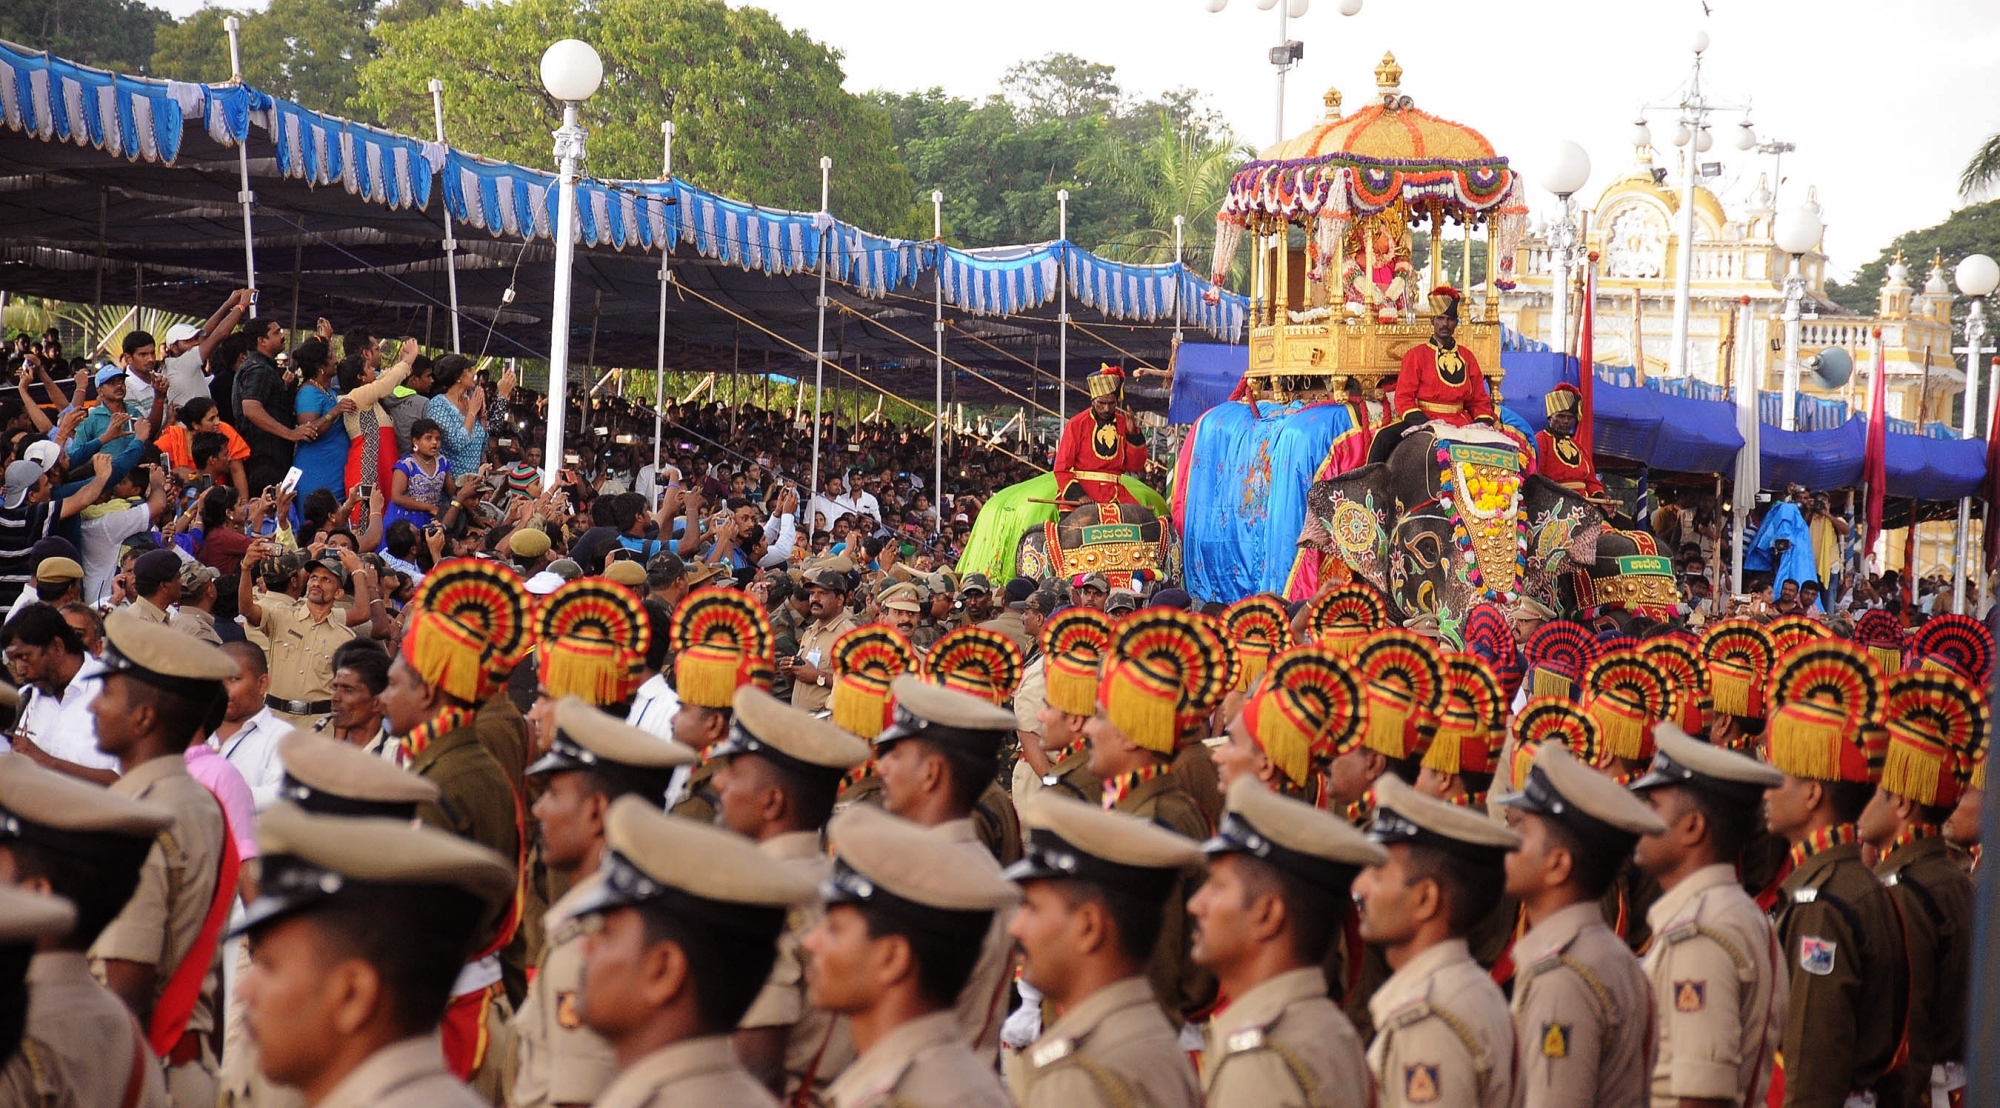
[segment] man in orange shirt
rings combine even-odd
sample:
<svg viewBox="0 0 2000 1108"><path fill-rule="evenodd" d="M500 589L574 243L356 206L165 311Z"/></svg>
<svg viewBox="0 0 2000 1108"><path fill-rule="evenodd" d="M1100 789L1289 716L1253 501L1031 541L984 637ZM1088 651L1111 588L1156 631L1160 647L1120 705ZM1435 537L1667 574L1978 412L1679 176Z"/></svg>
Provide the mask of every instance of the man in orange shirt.
<svg viewBox="0 0 2000 1108"><path fill-rule="evenodd" d="M167 428L154 441L179 476L186 477L208 474L218 483L233 484L243 498L250 496L243 464L250 454L248 445L236 431L221 419L220 411L210 398L196 397L179 408L179 422ZM203 433L217 433L223 438L225 447L218 459L199 464L194 455L194 442Z"/></svg>

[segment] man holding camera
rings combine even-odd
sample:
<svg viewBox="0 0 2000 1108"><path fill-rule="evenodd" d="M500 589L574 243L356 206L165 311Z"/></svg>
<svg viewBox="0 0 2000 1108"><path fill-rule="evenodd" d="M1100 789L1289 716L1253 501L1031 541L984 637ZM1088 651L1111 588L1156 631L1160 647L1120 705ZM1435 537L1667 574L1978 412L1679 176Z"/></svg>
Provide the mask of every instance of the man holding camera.
<svg viewBox="0 0 2000 1108"><path fill-rule="evenodd" d="M338 547L308 565L304 597L279 601L254 589L255 571L276 552L273 543L259 540L246 553L239 582L238 605L247 622L261 630L270 639L270 688L265 702L281 718L299 727L309 727L332 711L333 653L356 634L354 627L370 622L371 614L382 621L378 631L387 631L387 618L375 589L376 574L352 551ZM356 602L343 612L336 607L338 597L351 580Z"/></svg>

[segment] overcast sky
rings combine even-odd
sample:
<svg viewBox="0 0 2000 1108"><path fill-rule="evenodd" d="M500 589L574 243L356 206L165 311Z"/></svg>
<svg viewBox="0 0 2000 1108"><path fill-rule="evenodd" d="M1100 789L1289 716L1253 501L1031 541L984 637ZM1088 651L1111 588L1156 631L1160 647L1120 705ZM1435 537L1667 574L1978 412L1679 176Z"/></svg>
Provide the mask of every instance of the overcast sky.
<svg viewBox="0 0 2000 1108"><path fill-rule="evenodd" d="M1956 175L1979 142L2000 129L2000 9L1993 0L1706 0L1644 0L1367 0L1359 16L1341 18L1334 0L1312 0L1310 12L1290 25L1306 56L1287 81L1286 132L1296 133L1318 114L1324 89L1338 86L1352 111L1372 95L1376 61L1390 48L1404 67L1403 88L1420 108L1478 128L1533 181L1552 143L1566 138L1586 146L1595 165L1586 199L1632 164L1631 125L1642 104L1676 102L1689 74L1693 32L1704 27L1713 40L1704 68L1704 90L1715 103L1752 104L1759 136L1796 143L1797 153L1784 158L1780 207L1790 207L1816 184L1828 230L1826 242L1838 276L1868 261L1898 232L1939 222L1957 206ZM1003 72L1016 61L1062 50L1115 66L1126 91L1143 96L1181 85L1200 89L1245 140L1262 147L1274 138L1274 80L1265 53L1277 40L1277 13L1240 0L1214 15L1198 0L759 0L758 5L843 52L850 90L941 88L968 98L996 92ZM1704 160L1722 161L1724 198L1737 201L1772 164L1733 147L1740 111L1712 115L1716 144ZM1665 147L1674 116L1653 112L1655 138ZM164 0L179 15L198 7L200 0ZM1545 211L1554 200L1536 187L1531 202Z"/></svg>

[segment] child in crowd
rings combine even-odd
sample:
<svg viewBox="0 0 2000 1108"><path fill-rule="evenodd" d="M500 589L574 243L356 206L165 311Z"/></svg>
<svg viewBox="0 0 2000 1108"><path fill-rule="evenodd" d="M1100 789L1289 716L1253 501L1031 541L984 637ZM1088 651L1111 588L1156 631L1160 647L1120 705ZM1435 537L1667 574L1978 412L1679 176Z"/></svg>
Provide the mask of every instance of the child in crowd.
<svg viewBox="0 0 2000 1108"><path fill-rule="evenodd" d="M443 436L440 424L425 417L414 422L411 429L412 453L399 460L393 469L390 502L385 513L385 525L392 526L399 520L407 520L419 533L437 519L450 492L452 482L450 461L441 455Z"/></svg>

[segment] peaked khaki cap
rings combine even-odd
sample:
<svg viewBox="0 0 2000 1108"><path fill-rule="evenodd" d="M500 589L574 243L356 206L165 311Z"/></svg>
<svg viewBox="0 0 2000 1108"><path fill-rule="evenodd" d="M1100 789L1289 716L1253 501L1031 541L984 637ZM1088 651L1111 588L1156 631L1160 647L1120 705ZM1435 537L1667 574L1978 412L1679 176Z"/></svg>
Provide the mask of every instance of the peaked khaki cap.
<svg viewBox="0 0 2000 1108"><path fill-rule="evenodd" d="M111 613L105 620L106 648L101 662L109 672L126 675L184 696L199 695L208 690L188 689L183 683L189 681L218 683L237 675L239 664L218 648L164 624L153 623L123 608Z"/></svg>
<svg viewBox="0 0 2000 1108"><path fill-rule="evenodd" d="M1602 848L1630 851L1629 837L1663 834L1667 826L1645 802L1603 773L1583 764L1561 743L1544 743L1537 749L1527 778L1520 792L1497 798L1498 803L1555 820L1577 832L1585 842L1599 844Z"/></svg>
<svg viewBox="0 0 2000 1108"><path fill-rule="evenodd" d="M722 828L667 813L630 794L614 802L606 815L605 834L613 856L602 881L571 910L573 915L648 902L671 890L709 902L753 908L782 909L811 902L817 897L813 880L759 848L749 839Z"/></svg>
<svg viewBox="0 0 2000 1108"><path fill-rule="evenodd" d="M1498 864L1504 854L1519 847L1522 839L1516 832L1478 810L1457 806L1419 793L1390 773L1375 780L1376 809L1367 837L1386 846L1400 843L1436 847L1480 863Z"/></svg>
<svg viewBox="0 0 2000 1108"><path fill-rule="evenodd" d="M958 912L993 911L1018 901L1019 889L1003 877L999 863L983 852L977 864L946 837L869 804L856 804L832 819L827 831L837 859L834 873L821 890L828 903L853 902L881 903L881 893L931 909Z"/></svg>
<svg viewBox="0 0 2000 1108"><path fill-rule="evenodd" d="M1386 863L1387 851L1339 816L1268 789L1263 783L1248 775L1238 778L1227 791L1225 816L1215 835L1202 845L1205 855L1248 854L1286 870L1307 881L1340 890L1346 890L1358 868Z"/></svg>
<svg viewBox="0 0 2000 1108"><path fill-rule="evenodd" d="M449 888L470 894L491 909L502 905L515 889L514 865L489 849L449 833L399 819L314 814L288 802L278 802L258 815L257 835L263 878L259 898L247 908L243 920L233 933L242 933L277 917L331 898L352 882L380 885Z"/></svg>
<svg viewBox="0 0 2000 1108"><path fill-rule="evenodd" d="M528 775L595 768L671 772L674 768L699 761L700 755L696 750L630 725L571 694L556 702L554 717L557 730L548 753L528 768Z"/></svg>
<svg viewBox="0 0 2000 1108"><path fill-rule="evenodd" d="M1693 737L1673 722L1663 720L1653 727L1656 751L1650 770L1629 786L1633 792L1642 792L1655 788L1681 786L1704 788L1747 804L1760 803L1764 790L1783 784L1783 773L1766 763Z"/></svg>
<svg viewBox="0 0 2000 1108"><path fill-rule="evenodd" d="M1164 897L1180 870L1202 860L1200 844L1140 816L1101 808L1045 789L1029 799L1019 812L1030 837L1024 857L1004 872L1009 880L1078 879L1122 888L1137 894Z"/></svg>
<svg viewBox="0 0 2000 1108"><path fill-rule="evenodd" d="M798 709L751 685L737 689L732 700L733 713L729 735L711 750L711 757L748 753L763 755L784 766L812 775L840 776L869 760L869 745L831 722Z"/></svg>
<svg viewBox="0 0 2000 1108"><path fill-rule="evenodd" d="M288 781L281 795L309 810L328 814L389 814L344 806L340 802L358 802L363 805L412 806L435 800L439 793L438 785L346 742L294 728L278 740L276 750Z"/></svg>
<svg viewBox="0 0 2000 1108"><path fill-rule="evenodd" d="M76 914L72 902L60 897L33 894L11 887L0 887L0 945L24 945L67 935L74 927Z"/></svg>
<svg viewBox="0 0 2000 1108"><path fill-rule="evenodd" d="M108 835L139 839L149 844L154 836L172 824L173 814L162 806L108 792L106 788L37 766L27 757L0 756L0 838L44 842L62 848L66 841L51 840L44 830L73 835Z"/></svg>

